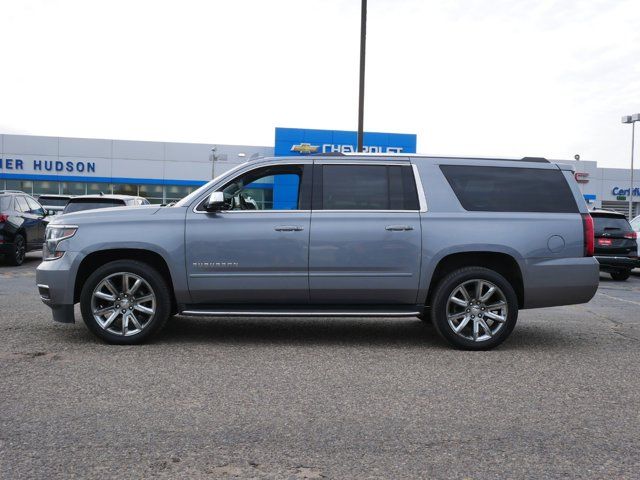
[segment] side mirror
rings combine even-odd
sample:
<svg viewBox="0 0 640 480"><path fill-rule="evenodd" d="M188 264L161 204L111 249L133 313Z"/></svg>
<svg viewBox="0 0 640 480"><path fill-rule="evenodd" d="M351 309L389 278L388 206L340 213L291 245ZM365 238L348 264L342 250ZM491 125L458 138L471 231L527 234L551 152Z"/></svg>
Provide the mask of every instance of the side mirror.
<svg viewBox="0 0 640 480"><path fill-rule="evenodd" d="M213 212L222 210L226 207L226 202L224 198L224 192L212 192L208 200L205 205L205 209L209 212Z"/></svg>

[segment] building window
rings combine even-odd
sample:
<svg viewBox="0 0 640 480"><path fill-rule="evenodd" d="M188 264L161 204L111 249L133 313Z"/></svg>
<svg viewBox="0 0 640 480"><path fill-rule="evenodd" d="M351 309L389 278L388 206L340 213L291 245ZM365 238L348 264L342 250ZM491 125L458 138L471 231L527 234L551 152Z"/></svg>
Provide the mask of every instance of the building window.
<svg viewBox="0 0 640 480"><path fill-rule="evenodd" d="M61 194L72 195L76 196L79 195L86 195L86 184L78 182L62 182L61 187Z"/></svg>
<svg viewBox="0 0 640 480"><path fill-rule="evenodd" d="M6 184L5 189L10 190L18 190L31 195L33 194L33 182L25 180L6 180Z"/></svg>
<svg viewBox="0 0 640 480"><path fill-rule="evenodd" d="M110 194L112 189L110 184L104 183L87 183L87 194L95 195L101 193L106 194Z"/></svg>
<svg viewBox="0 0 640 480"><path fill-rule="evenodd" d="M125 184L113 184L113 194L127 195L138 196L138 189L137 185Z"/></svg>
<svg viewBox="0 0 640 480"><path fill-rule="evenodd" d="M59 182L51 181L35 181L33 187L34 195L38 196L44 194L59 194Z"/></svg>

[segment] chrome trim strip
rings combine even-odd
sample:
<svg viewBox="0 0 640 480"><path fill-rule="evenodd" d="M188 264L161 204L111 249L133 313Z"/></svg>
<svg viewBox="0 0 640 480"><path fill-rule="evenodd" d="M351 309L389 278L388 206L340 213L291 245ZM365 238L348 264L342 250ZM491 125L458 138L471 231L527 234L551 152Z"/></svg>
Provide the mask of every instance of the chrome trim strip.
<svg viewBox="0 0 640 480"><path fill-rule="evenodd" d="M43 284L37 284L37 287L40 288L46 289L48 290L51 288L47 285Z"/></svg>
<svg viewBox="0 0 640 480"><path fill-rule="evenodd" d="M394 272L390 273L386 272L323 272L310 272L308 276L315 277L411 277L414 275L412 273L400 272L396 273Z"/></svg>
<svg viewBox="0 0 640 480"><path fill-rule="evenodd" d="M225 310L221 309L219 310L184 310L179 313L183 315L198 316L262 316L266 317L271 316L300 316L329 317L338 316L343 317L347 316L368 317L375 317L379 316L386 317L412 317L420 314L420 311L393 312L383 311L296 311L273 311L247 310L243 311Z"/></svg>
<svg viewBox="0 0 640 480"><path fill-rule="evenodd" d="M423 186L420 175L417 165L412 163L412 166L414 175L419 199L420 209L420 213L424 213L428 211L427 203L425 195Z"/></svg>
<svg viewBox="0 0 640 480"><path fill-rule="evenodd" d="M367 213L374 213L378 214L383 213L413 213L413 215L420 210L345 210L331 210L327 209L327 210L322 209L320 210L311 210L312 214L325 213L360 213L358 214Z"/></svg>
<svg viewBox="0 0 640 480"><path fill-rule="evenodd" d="M292 277L305 277L308 275L307 272L298 273L294 272L261 273L254 273L232 272L213 272L211 273L198 273L189 275L190 278L200 278L223 277Z"/></svg>

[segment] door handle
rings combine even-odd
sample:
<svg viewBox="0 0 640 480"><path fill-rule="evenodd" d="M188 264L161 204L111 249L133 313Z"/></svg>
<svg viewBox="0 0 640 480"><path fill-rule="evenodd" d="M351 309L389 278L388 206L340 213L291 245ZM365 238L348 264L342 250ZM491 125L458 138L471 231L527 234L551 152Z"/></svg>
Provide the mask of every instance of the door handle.
<svg viewBox="0 0 640 480"><path fill-rule="evenodd" d="M279 225L281 226L276 226L273 228L277 231L287 231L285 232L292 231L302 231L305 229L301 226L291 225Z"/></svg>
<svg viewBox="0 0 640 480"><path fill-rule="evenodd" d="M408 225L389 225L385 227L385 230L390 231L409 231L413 230L413 227Z"/></svg>

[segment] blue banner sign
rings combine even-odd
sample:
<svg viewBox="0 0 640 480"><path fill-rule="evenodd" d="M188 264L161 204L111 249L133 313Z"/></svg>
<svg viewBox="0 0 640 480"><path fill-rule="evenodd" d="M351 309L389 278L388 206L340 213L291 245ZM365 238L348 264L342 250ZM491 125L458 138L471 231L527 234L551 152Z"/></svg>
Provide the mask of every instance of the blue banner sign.
<svg viewBox="0 0 640 480"><path fill-rule="evenodd" d="M337 152L344 153L356 152L357 142L357 131L351 131L286 128L279 127L275 128L275 141L274 152L275 156L303 156L313 154L333 153ZM413 134L383 133L375 132L364 132L363 147L365 153L416 153L417 135Z"/></svg>

